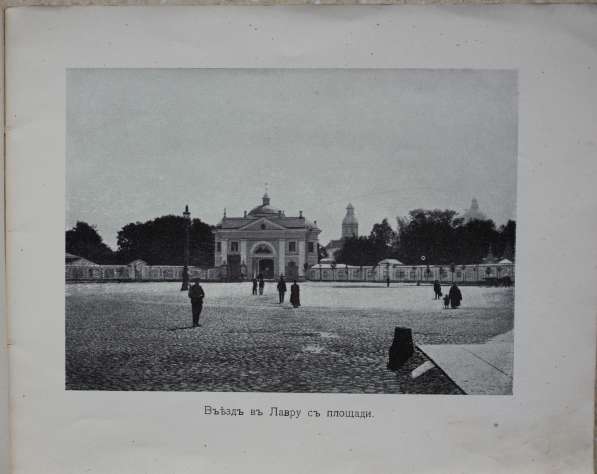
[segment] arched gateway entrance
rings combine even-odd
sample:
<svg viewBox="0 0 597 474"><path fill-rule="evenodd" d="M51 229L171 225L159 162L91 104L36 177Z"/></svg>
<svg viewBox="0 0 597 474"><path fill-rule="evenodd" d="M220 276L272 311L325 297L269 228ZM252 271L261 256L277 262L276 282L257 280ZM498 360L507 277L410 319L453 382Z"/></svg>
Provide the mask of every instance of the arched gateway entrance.
<svg viewBox="0 0 597 474"><path fill-rule="evenodd" d="M273 246L267 242L259 242L252 247L251 250L252 271L254 275L262 274L265 279L270 279L275 277L275 250Z"/></svg>
<svg viewBox="0 0 597 474"><path fill-rule="evenodd" d="M258 274L262 274L264 278L274 278L274 259L263 258L258 260Z"/></svg>

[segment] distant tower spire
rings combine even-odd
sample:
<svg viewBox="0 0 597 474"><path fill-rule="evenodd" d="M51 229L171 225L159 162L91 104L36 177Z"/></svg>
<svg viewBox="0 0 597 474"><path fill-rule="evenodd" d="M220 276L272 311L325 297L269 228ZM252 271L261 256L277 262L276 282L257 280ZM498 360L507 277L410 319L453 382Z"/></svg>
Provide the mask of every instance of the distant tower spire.
<svg viewBox="0 0 597 474"><path fill-rule="evenodd" d="M263 205L269 205L270 203L270 199L268 193L268 184L270 184L266 182L265 185L265 192L262 199L263 201Z"/></svg>
<svg viewBox="0 0 597 474"><path fill-rule="evenodd" d="M346 208L346 214L342 222L342 239L347 238L358 237L358 221L354 213L354 208L350 202Z"/></svg>

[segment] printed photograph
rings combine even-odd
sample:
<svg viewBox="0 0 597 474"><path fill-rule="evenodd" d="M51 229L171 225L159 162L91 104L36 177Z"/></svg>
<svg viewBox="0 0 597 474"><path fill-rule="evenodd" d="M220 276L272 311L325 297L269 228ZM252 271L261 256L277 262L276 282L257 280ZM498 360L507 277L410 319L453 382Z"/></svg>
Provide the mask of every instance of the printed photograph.
<svg viewBox="0 0 597 474"><path fill-rule="evenodd" d="M66 390L497 395L512 395L513 369L518 118L517 72L513 70L390 69L205 69L69 69L66 74L65 383Z"/></svg>

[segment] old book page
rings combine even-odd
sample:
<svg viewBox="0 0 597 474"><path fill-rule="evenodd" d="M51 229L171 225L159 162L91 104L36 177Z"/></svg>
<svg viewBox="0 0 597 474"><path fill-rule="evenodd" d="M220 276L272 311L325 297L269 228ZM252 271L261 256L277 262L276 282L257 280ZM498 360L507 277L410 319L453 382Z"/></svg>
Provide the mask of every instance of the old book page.
<svg viewBox="0 0 597 474"><path fill-rule="evenodd" d="M596 208L597 9L573 5L544 7L234 7L9 9L6 18L6 264L9 329L12 469L16 473L309 472L562 472L593 472L593 397L595 348Z"/></svg>

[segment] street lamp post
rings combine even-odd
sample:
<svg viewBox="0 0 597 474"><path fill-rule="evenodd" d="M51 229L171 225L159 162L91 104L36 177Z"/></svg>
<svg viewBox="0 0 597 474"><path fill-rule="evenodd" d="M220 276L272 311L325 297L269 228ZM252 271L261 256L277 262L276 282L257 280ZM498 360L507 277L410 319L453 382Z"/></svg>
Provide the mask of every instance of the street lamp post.
<svg viewBox="0 0 597 474"><path fill-rule="evenodd" d="M183 214L185 221L185 231L184 254L184 264L182 276L182 282L181 291L187 291L189 284L189 272L188 265L189 267L190 245L190 224L191 220L188 205L186 205Z"/></svg>
<svg viewBox="0 0 597 474"><path fill-rule="evenodd" d="M390 269L390 264L388 261L386 264L386 275L387 287L391 286L390 285L390 280L391 280L390 276L390 272L389 267Z"/></svg>

